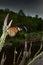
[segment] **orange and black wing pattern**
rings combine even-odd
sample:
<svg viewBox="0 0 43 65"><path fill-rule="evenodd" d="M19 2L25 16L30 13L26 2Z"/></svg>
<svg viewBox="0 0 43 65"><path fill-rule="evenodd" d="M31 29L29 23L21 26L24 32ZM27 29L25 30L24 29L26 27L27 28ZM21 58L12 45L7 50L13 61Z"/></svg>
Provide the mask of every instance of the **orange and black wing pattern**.
<svg viewBox="0 0 43 65"><path fill-rule="evenodd" d="M15 36L18 31L18 28L16 27L12 27L8 29L8 35L11 36Z"/></svg>

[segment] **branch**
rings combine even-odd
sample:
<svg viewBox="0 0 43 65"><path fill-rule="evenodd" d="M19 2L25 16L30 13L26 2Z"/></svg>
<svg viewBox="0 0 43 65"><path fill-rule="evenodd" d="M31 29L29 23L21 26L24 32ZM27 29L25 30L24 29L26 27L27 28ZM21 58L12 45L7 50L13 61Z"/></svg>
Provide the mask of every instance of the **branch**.
<svg viewBox="0 0 43 65"><path fill-rule="evenodd" d="M6 54L4 57L4 53L3 53L0 65L4 65L4 63L6 59Z"/></svg>
<svg viewBox="0 0 43 65"><path fill-rule="evenodd" d="M18 63L18 62L22 53L22 49L17 60L17 65Z"/></svg>
<svg viewBox="0 0 43 65"><path fill-rule="evenodd" d="M16 54L17 54L16 48L15 47L14 54L14 59L13 64L15 65Z"/></svg>
<svg viewBox="0 0 43 65"><path fill-rule="evenodd" d="M43 52L41 52L41 53L32 59L27 65L31 65L43 55Z"/></svg>
<svg viewBox="0 0 43 65"><path fill-rule="evenodd" d="M40 48L36 54L35 53L34 57L37 56L37 55L41 50L43 46L42 47L42 43L41 42Z"/></svg>

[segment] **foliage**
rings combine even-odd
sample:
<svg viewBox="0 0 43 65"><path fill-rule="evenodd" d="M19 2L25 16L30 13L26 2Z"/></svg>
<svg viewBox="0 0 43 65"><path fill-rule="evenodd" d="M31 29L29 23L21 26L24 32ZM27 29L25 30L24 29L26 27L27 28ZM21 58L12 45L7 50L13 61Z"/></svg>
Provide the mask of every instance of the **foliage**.
<svg viewBox="0 0 43 65"><path fill-rule="evenodd" d="M9 10L9 9L2 10L2 9L0 10L0 37L2 33L3 20L4 21L4 19L7 13L9 13L11 15L9 16L9 21L10 19L13 19L13 23L12 23L12 26L18 26L21 27L23 30L21 32L19 32L19 34L16 35L16 37L13 39L12 37L12 40L16 39L16 41L21 39L22 40L25 39L25 35L24 35L26 33L26 31L25 31L24 26L26 26L27 27L27 38L29 40L29 37L33 36L34 37L34 35L36 35L36 36L39 35L40 38L40 35L42 36L43 34L39 34L39 32L42 32L43 31L43 19L42 18L38 18L38 15L35 16L35 17L32 17L32 16L26 16L25 13L21 10L18 13L15 13L15 12ZM37 33L37 35L35 34L34 33ZM31 34L31 33L33 33ZM9 23L9 22L8 23ZM33 34L33 35L32 35ZM8 38L9 38L9 37ZM7 41L8 41L8 40Z"/></svg>

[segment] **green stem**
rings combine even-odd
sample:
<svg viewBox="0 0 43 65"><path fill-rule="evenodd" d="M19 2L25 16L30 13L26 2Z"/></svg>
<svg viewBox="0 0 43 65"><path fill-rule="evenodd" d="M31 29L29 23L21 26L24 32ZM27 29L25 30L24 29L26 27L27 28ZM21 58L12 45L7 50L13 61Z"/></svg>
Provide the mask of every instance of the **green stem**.
<svg viewBox="0 0 43 65"><path fill-rule="evenodd" d="M41 52L41 53L32 59L27 65L31 65L43 55L43 52Z"/></svg>
<svg viewBox="0 0 43 65"><path fill-rule="evenodd" d="M0 39L0 53L4 45L7 34L8 33L4 33L4 31Z"/></svg>

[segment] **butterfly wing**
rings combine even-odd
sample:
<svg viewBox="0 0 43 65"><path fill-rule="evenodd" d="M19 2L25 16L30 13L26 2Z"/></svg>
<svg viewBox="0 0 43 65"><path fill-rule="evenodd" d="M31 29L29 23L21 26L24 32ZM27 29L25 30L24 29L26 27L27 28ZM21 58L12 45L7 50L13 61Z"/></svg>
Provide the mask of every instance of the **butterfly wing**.
<svg viewBox="0 0 43 65"><path fill-rule="evenodd" d="M13 36L15 36L18 31L19 30L15 27L12 27L8 29L8 35L12 37Z"/></svg>

